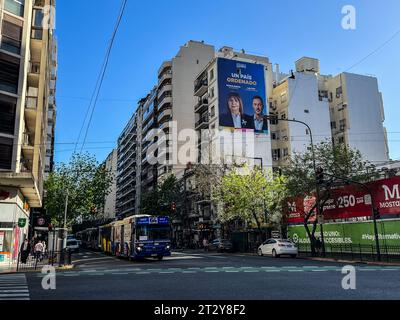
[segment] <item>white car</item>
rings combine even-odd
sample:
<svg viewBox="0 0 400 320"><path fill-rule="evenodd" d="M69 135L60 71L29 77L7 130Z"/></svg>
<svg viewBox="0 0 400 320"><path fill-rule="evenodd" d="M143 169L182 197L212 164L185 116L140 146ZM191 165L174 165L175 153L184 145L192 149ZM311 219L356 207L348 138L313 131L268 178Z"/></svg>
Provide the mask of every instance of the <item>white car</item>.
<svg viewBox="0 0 400 320"><path fill-rule="evenodd" d="M292 257L292 258L296 258L298 254L298 249L293 243L288 240L282 239L267 239L263 244L259 246L258 251L258 255L262 256L265 255L271 255L274 257L278 257L281 255L288 255Z"/></svg>

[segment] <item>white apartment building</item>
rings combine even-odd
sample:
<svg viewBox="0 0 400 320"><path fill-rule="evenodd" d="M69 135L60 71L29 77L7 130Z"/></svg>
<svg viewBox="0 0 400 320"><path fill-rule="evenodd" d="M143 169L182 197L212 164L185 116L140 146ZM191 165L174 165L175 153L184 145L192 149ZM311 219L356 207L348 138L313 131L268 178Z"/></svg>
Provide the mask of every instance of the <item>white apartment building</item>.
<svg viewBox="0 0 400 320"><path fill-rule="evenodd" d="M326 88L329 92L330 105L329 103L333 139L334 143L344 143L350 147L359 150L365 159L376 165L389 161L389 151L386 130L383 124L385 119L382 95L378 88L378 83L376 77L354 74L345 72L326 80Z"/></svg>
<svg viewBox="0 0 400 320"><path fill-rule="evenodd" d="M18 255L21 242L27 234L31 209L42 207L43 199L43 182L46 172L51 171L54 146L55 102L57 55L55 37L52 25L45 22L45 6L55 8L55 0L0 0L0 161L0 264L14 262ZM24 227L18 227L18 219L25 219L26 223Z"/></svg>
<svg viewBox="0 0 400 320"><path fill-rule="evenodd" d="M311 129L314 144L324 141L331 141L331 131L328 99L324 85L324 81L325 77L320 75L319 60L305 57L296 61L296 71L289 75L284 76L279 73L279 66L276 66L274 77L274 85L273 92L270 102L270 113L278 116L278 119L294 119L306 123ZM271 123L272 154L274 166L278 167L285 164L294 153L304 153L310 145L311 141L309 129L304 125L300 123L284 121L278 121L278 124Z"/></svg>

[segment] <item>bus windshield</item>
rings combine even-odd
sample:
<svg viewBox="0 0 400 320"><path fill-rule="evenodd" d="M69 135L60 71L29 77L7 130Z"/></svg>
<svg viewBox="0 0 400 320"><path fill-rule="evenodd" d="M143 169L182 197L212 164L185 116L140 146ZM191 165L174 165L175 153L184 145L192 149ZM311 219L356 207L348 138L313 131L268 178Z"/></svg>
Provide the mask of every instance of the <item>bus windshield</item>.
<svg viewBox="0 0 400 320"><path fill-rule="evenodd" d="M169 240L170 230L169 226L151 225L141 225L136 227L136 240L140 241L157 240Z"/></svg>

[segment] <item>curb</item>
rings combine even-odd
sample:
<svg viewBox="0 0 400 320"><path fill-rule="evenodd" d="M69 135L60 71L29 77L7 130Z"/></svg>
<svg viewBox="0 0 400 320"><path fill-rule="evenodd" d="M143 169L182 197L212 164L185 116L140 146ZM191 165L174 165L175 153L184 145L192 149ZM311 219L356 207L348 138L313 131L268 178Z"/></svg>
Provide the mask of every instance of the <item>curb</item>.
<svg viewBox="0 0 400 320"><path fill-rule="evenodd" d="M37 273L41 272L40 269L41 268L39 268L35 270L33 269L27 269L18 271L16 270L10 271L0 272L0 275L16 274L25 273ZM71 264L73 265L68 265L60 267L55 267L55 269L56 271L71 270L75 268L75 265Z"/></svg>
<svg viewBox="0 0 400 320"><path fill-rule="evenodd" d="M380 262L367 261L355 260L351 260L331 259L327 258L309 257L299 257L299 259L311 260L316 261L336 262L342 263L357 264L375 265L378 266L400 266L400 263Z"/></svg>

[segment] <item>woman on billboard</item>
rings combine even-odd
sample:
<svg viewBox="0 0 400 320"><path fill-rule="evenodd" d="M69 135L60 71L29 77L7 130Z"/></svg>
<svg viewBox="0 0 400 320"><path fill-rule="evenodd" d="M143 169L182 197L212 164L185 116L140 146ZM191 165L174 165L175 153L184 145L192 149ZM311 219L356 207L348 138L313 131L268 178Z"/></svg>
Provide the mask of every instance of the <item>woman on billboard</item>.
<svg viewBox="0 0 400 320"><path fill-rule="evenodd" d="M220 125L222 126L238 128L251 128L251 117L243 113L243 102L239 94L235 92L228 93L227 102L227 112L220 115Z"/></svg>

